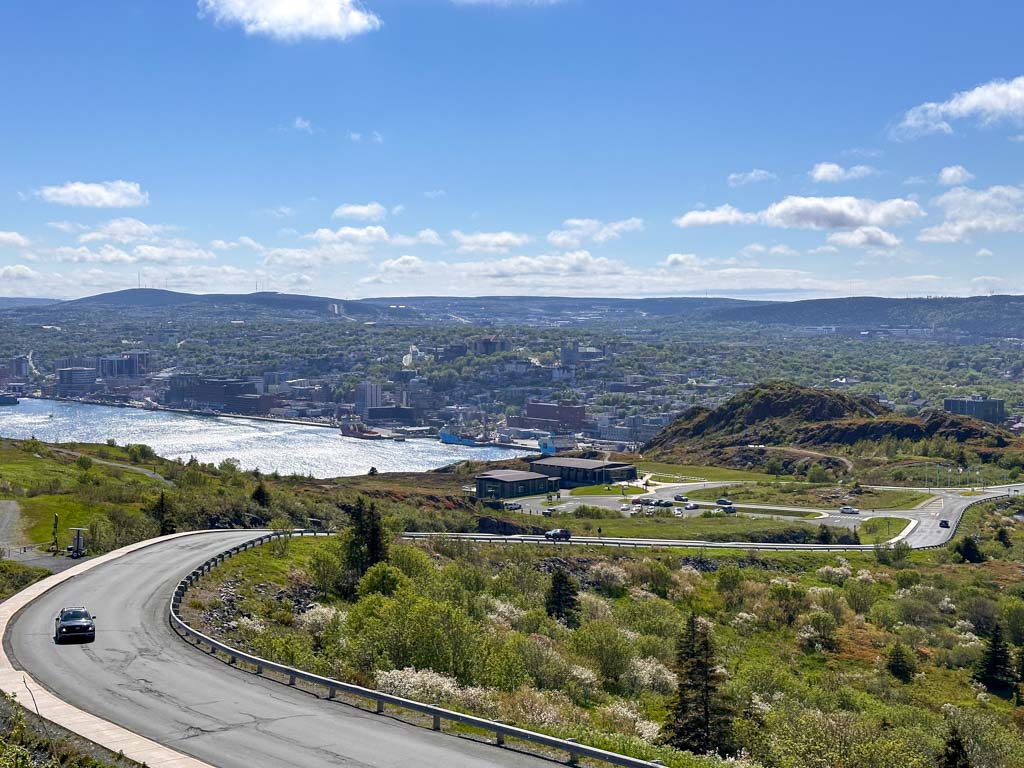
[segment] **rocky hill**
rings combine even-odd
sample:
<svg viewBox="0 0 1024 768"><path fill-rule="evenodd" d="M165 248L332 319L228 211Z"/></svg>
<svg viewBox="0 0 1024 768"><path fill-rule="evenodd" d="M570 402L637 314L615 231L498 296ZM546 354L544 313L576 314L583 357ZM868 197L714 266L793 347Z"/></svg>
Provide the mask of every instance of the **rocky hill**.
<svg viewBox="0 0 1024 768"><path fill-rule="evenodd" d="M764 382L740 393L716 410L693 409L683 414L644 447L645 458L670 461L685 459L688 463L751 464L750 452L766 456L761 448L786 449L805 460L817 456L828 457L811 449L853 444L862 441L877 441L887 438L918 441L935 437L992 448L1006 446L1016 438L1000 428L975 419L934 411L917 418L896 415L873 399L853 397L840 392L804 387L787 382Z"/></svg>

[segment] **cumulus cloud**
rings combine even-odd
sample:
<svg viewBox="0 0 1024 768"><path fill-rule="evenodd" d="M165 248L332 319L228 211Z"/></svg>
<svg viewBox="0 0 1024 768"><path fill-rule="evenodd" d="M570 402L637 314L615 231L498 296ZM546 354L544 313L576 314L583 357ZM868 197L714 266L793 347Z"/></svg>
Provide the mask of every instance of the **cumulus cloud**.
<svg viewBox="0 0 1024 768"><path fill-rule="evenodd" d="M700 226L746 224L757 222L757 214L743 212L729 204L724 204L714 209L690 211L675 219L674 222L678 227L685 228Z"/></svg>
<svg viewBox="0 0 1024 768"><path fill-rule="evenodd" d="M0 280L23 281L37 279L41 277L40 273L23 264L14 264L0 267Z"/></svg>
<svg viewBox="0 0 1024 768"><path fill-rule="evenodd" d="M151 225L133 217L125 217L110 220L80 235L78 239L80 243L111 241L124 244L134 242L155 240L173 229L165 225Z"/></svg>
<svg viewBox="0 0 1024 768"><path fill-rule="evenodd" d="M908 110L892 132L894 138L912 138L933 133L953 134L952 122L965 119L973 119L986 126L1001 122L1024 123L1024 75L1010 80L997 79L968 90L956 93L946 101L923 103Z"/></svg>
<svg viewBox="0 0 1024 768"><path fill-rule="evenodd" d="M599 244L620 238L623 233L639 231L644 228L644 220L634 217L627 219L605 223L596 219L568 219L563 222L563 229L550 232L547 237L548 242L560 248L577 248L587 239Z"/></svg>
<svg viewBox="0 0 1024 768"><path fill-rule="evenodd" d="M922 230L918 237L921 242L951 243L967 241L975 234L984 233L1024 232L1024 187L1002 185L980 190L963 187L956 187L946 192L935 200L935 204L944 211L944 220L941 224Z"/></svg>
<svg viewBox="0 0 1024 768"><path fill-rule="evenodd" d="M509 231L464 233L458 230L452 230L451 235L458 245L458 252L463 253L508 253L511 249L521 247L529 243L531 239L528 235Z"/></svg>
<svg viewBox="0 0 1024 768"><path fill-rule="evenodd" d="M414 235L405 235L399 234L391 238L391 243L399 246L424 245L443 246L444 242L440 235L433 229L427 228L421 230Z"/></svg>
<svg viewBox="0 0 1024 768"><path fill-rule="evenodd" d="M772 227L806 229L852 229L863 226L890 227L903 225L925 214L916 201L899 198L881 201L849 196L818 197L789 196L757 213L743 212L728 204L713 209L691 211L673 220L676 225L683 228L724 224L745 224L760 223Z"/></svg>
<svg viewBox="0 0 1024 768"><path fill-rule="evenodd" d="M293 120L291 128L299 132L303 132L312 135L315 129L311 121L300 116L296 116Z"/></svg>
<svg viewBox="0 0 1024 768"><path fill-rule="evenodd" d="M693 268L701 266L702 260L696 254L688 253L673 253L668 256L663 265L670 268Z"/></svg>
<svg viewBox="0 0 1024 768"><path fill-rule="evenodd" d="M377 202L373 202L366 204L344 204L337 207L333 213L333 218L343 218L360 220L365 221L381 221L385 219L387 215L387 209L381 204Z"/></svg>
<svg viewBox="0 0 1024 768"><path fill-rule="evenodd" d="M832 232L827 239L829 243L840 246L855 247L894 248L902 242L897 236L877 226L863 226L851 231Z"/></svg>
<svg viewBox="0 0 1024 768"><path fill-rule="evenodd" d="M304 237L323 243L348 243L368 246L379 243L386 243L389 239L388 231L382 226L376 225L371 225L362 228L346 226L333 230L326 228L321 228Z"/></svg>
<svg viewBox="0 0 1024 768"><path fill-rule="evenodd" d="M344 40L379 29L382 23L379 17L364 8L358 0L199 0L199 15L212 18L216 23L240 26L247 34L265 36L280 40L292 42L304 39L331 39Z"/></svg>
<svg viewBox="0 0 1024 768"><path fill-rule="evenodd" d="M963 165L946 166L939 172L938 179L939 183L945 186L954 186L964 184L975 178Z"/></svg>
<svg viewBox="0 0 1024 768"><path fill-rule="evenodd" d="M828 183L835 183L863 178L877 174L877 169L867 165L857 165L847 168L833 162L819 162L807 173L814 181Z"/></svg>
<svg viewBox="0 0 1024 768"><path fill-rule="evenodd" d="M878 201L850 196L816 197L788 196L783 200L773 204L759 214L759 219L766 225L789 228L820 229L840 229L866 226L891 227L903 225L925 214L917 202L900 198Z"/></svg>
<svg viewBox="0 0 1024 768"><path fill-rule="evenodd" d="M446 196L446 191L442 189L433 189L424 192L424 197L428 199L434 200L442 198Z"/></svg>
<svg viewBox="0 0 1024 768"><path fill-rule="evenodd" d="M62 185L41 187L36 193L40 198L48 202L68 206L103 208L138 207L149 205L149 194L143 191L139 183L120 180L94 183L90 182L68 182Z"/></svg>
<svg viewBox="0 0 1024 768"><path fill-rule="evenodd" d="M746 172L735 172L728 175L727 182L730 187L738 187L747 185L776 179L777 175L764 169L755 168Z"/></svg>
<svg viewBox="0 0 1024 768"><path fill-rule="evenodd" d="M975 256L979 258L991 258L994 254L990 249L986 248L982 248L975 252Z"/></svg>
<svg viewBox="0 0 1024 768"><path fill-rule="evenodd" d="M30 243L28 238L15 231L0 231L0 247L8 246L9 247L27 247Z"/></svg>

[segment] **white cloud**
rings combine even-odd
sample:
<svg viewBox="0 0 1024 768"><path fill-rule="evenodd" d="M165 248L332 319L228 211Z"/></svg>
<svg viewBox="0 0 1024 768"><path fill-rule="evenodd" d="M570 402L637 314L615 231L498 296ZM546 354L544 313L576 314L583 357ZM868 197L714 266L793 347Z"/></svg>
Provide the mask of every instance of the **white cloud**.
<svg viewBox="0 0 1024 768"><path fill-rule="evenodd" d="M111 220L79 236L78 240L82 243L112 241L124 244L133 242L154 240L173 229L169 226L163 225L151 225L135 218L124 217Z"/></svg>
<svg viewBox="0 0 1024 768"><path fill-rule="evenodd" d="M699 226L744 224L753 223L757 220L757 215L743 212L728 203L714 209L706 210L697 210L688 212L674 220L675 225L682 228Z"/></svg>
<svg viewBox="0 0 1024 768"><path fill-rule="evenodd" d="M260 35L291 42L306 38L344 40L379 29L382 23L378 16L367 10L356 0L199 0L200 16L211 16L215 22L241 26L248 35Z"/></svg>
<svg viewBox="0 0 1024 768"><path fill-rule="evenodd" d="M1024 232L1024 188L1012 186L995 186L982 190L960 187L949 190L934 201L943 210L945 218L941 224L922 230L918 237L919 241L949 243L966 241L976 233Z"/></svg>
<svg viewBox="0 0 1024 768"><path fill-rule="evenodd" d="M975 256L979 258L991 258L994 254L990 249L986 248L982 248L975 252Z"/></svg>
<svg viewBox="0 0 1024 768"><path fill-rule="evenodd" d="M358 143L362 141L362 133L353 131L349 131L348 136L349 140L354 143Z"/></svg>
<svg viewBox="0 0 1024 768"><path fill-rule="evenodd" d="M127 252L110 244L104 244L97 251L85 246L73 247L61 247L54 249L50 254L54 260L62 262L84 263L124 264L137 262L138 258Z"/></svg>
<svg viewBox="0 0 1024 768"><path fill-rule="evenodd" d="M975 177L962 165L946 166L939 172L938 179L939 183L945 186L954 186L964 184L973 179Z"/></svg>
<svg viewBox="0 0 1024 768"><path fill-rule="evenodd" d="M291 207L284 205L262 210L262 213L277 219L289 218L295 215L295 210Z"/></svg>
<svg viewBox="0 0 1024 768"><path fill-rule="evenodd" d="M435 189L424 192L424 196L428 199L434 200L442 198L446 196L446 191L442 189Z"/></svg>
<svg viewBox="0 0 1024 768"><path fill-rule="evenodd" d="M403 204L399 204L392 207L391 212L392 215L395 216L401 215L405 211L405 207Z"/></svg>
<svg viewBox="0 0 1024 768"><path fill-rule="evenodd" d="M133 253L139 261L163 263L215 259L214 253L198 247L168 246L143 244L135 247Z"/></svg>
<svg viewBox="0 0 1024 768"><path fill-rule="evenodd" d="M300 116L296 116L292 123L292 128L297 131L309 134L313 134L315 129L312 122Z"/></svg>
<svg viewBox="0 0 1024 768"><path fill-rule="evenodd" d="M833 183L864 178L878 173L877 169L867 165L857 165L847 168L835 163L827 162L822 162L816 164L808 174L813 180L818 182Z"/></svg>
<svg viewBox="0 0 1024 768"><path fill-rule="evenodd" d="M830 244L848 247L892 248L898 246L901 242L900 238L889 232L877 226L863 226L851 231L832 232L827 239Z"/></svg>
<svg viewBox="0 0 1024 768"><path fill-rule="evenodd" d="M1010 137L1010 141L1020 143L1024 143L1024 133L1020 134L1014 135Z"/></svg>
<svg viewBox="0 0 1024 768"><path fill-rule="evenodd" d="M69 206L108 208L127 207L139 207L148 205L149 197L141 188L139 183L120 180L94 183L84 182L70 182L57 186L45 186L35 193L47 202Z"/></svg>
<svg viewBox="0 0 1024 768"><path fill-rule="evenodd" d="M893 138L911 138L932 133L952 134L953 130L951 122L962 119L975 119L985 126L1004 121L1024 123L1024 75L1010 80L993 80L969 90L960 92L943 102L927 102L914 107L905 113L902 120L892 131Z"/></svg>
<svg viewBox="0 0 1024 768"><path fill-rule="evenodd" d="M360 228L344 226L336 230L321 228L304 237L322 243L347 243L361 245L370 245L389 241L388 231L383 227L378 225L372 225Z"/></svg>
<svg viewBox="0 0 1024 768"><path fill-rule="evenodd" d="M355 219L365 221L381 221L385 219L387 215L387 209L381 204L377 202L373 202L366 204L344 204L337 207L333 213L333 218L342 218Z"/></svg>
<svg viewBox="0 0 1024 768"><path fill-rule="evenodd" d="M730 187L737 187L744 186L749 184L773 180L777 178L776 174L763 169L755 168L746 172L735 172L728 175L727 182Z"/></svg>
<svg viewBox="0 0 1024 768"><path fill-rule="evenodd" d="M42 276L37 272L26 265L19 264L4 266L0 267L0 281L4 281L8 280L15 281L21 281L38 279Z"/></svg>
<svg viewBox="0 0 1024 768"><path fill-rule="evenodd" d="M377 131L373 131L371 134L371 142L378 144L383 144L384 140L383 135Z"/></svg>
<svg viewBox="0 0 1024 768"><path fill-rule="evenodd" d="M507 253L513 248L517 248L525 245L532 240L528 235L509 231L464 233L458 230L452 230L451 235L458 245L458 252L463 253Z"/></svg>
<svg viewBox="0 0 1024 768"><path fill-rule="evenodd" d="M916 201L899 198L880 201L848 196L826 197L812 197L791 196L773 204L759 214L759 219L766 225L789 228L820 229L834 229L855 228L864 226L891 227L903 225L925 214Z"/></svg>
<svg viewBox="0 0 1024 768"><path fill-rule="evenodd" d="M548 242L560 248L578 248L584 240L590 240L596 243L604 243L614 239L619 239L624 232L641 231L644 227L644 220L635 217L627 219L606 223L596 219L568 219L563 222L564 229L550 232L547 237Z"/></svg>
<svg viewBox="0 0 1024 768"><path fill-rule="evenodd" d="M443 246L444 242L441 237L435 230L427 228L420 230L417 234L412 236L399 234L391 238L391 243L398 246L425 245Z"/></svg>
<svg viewBox="0 0 1024 768"><path fill-rule="evenodd" d="M8 246L17 247L27 247L30 243L29 239L15 231L0 231L0 247Z"/></svg>
<svg viewBox="0 0 1024 768"><path fill-rule="evenodd" d="M677 268L681 267L688 268L692 268L701 266L702 262L700 258L695 254L689 253L673 253L668 256L663 265L670 268Z"/></svg>

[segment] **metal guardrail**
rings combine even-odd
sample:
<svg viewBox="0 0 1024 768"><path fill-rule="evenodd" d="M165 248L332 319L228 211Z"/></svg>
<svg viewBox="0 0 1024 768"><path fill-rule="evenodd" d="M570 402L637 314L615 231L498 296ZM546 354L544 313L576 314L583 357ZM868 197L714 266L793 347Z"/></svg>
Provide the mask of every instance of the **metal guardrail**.
<svg viewBox="0 0 1024 768"><path fill-rule="evenodd" d="M273 673L287 680L287 685L295 686L299 681L326 689L328 699L334 699L342 693L373 702L378 715L388 706L431 716L433 730L440 731L442 722L447 721L494 734L496 746L503 746L508 737L569 753L569 765L576 765L582 757L629 768L651 768L663 764L659 761L646 761L521 728L365 688L360 686L320 676L248 654L211 638L188 625L180 616L180 606L189 588L216 567L237 554L286 536L327 535L319 532L301 530L286 534L266 534L213 556L189 573L176 587L170 602L169 618L172 628L188 642L208 646L210 655L221 654L228 657L228 663L236 665L240 662L253 666L257 675Z"/></svg>
<svg viewBox="0 0 1024 768"><path fill-rule="evenodd" d="M958 531L964 516L971 507L1005 498L1011 498L1011 494L1000 494L1000 495L981 498L971 502L965 506L952 528L949 538L941 544L933 545L926 547L921 547L922 550L938 549L947 546L955 536Z"/></svg>

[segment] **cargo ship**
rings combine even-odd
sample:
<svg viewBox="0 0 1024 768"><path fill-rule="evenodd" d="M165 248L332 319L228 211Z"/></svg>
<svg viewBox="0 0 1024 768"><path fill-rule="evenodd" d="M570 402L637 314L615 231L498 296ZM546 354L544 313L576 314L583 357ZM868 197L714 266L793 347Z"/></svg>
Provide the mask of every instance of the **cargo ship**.
<svg viewBox="0 0 1024 768"><path fill-rule="evenodd" d="M469 433L463 432L456 432L446 426L439 433L440 442L447 445L455 445L471 447L478 447L490 445L475 436Z"/></svg>
<svg viewBox="0 0 1024 768"><path fill-rule="evenodd" d="M383 434L370 429L364 424L360 422L346 422L341 425L341 431L343 436L371 440L383 439Z"/></svg>

